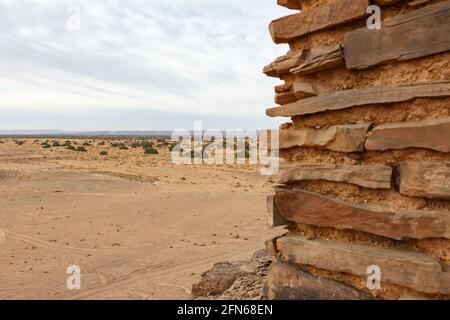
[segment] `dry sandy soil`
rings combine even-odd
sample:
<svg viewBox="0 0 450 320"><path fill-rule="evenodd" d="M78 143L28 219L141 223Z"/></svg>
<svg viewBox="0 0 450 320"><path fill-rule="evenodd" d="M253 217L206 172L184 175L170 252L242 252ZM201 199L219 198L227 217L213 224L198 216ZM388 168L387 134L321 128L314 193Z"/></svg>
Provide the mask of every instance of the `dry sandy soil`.
<svg viewBox="0 0 450 320"><path fill-rule="evenodd" d="M215 262L248 259L257 250L263 248L265 240L279 234L280 230L268 228L265 221L265 198L272 188L256 167L247 165L225 166L190 165L178 166L171 163L168 147L160 148L160 155L144 155L142 148L120 150L107 146L97 146L99 139L84 153L58 148L45 149L33 139L20 146L10 139L0 139L0 204L0 299L190 299L191 284L199 281L201 273L209 269ZM67 290L66 285L68 265L78 265L82 269L81 290ZM100 156L100 150L108 150L108 156Z"/></svg>

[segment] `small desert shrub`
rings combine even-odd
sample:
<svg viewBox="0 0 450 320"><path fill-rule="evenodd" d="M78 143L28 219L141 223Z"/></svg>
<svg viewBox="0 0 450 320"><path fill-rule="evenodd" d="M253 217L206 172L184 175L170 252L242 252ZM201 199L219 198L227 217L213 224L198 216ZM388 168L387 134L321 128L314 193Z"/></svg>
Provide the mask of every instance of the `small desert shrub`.
<svg viewBox="0 0 450 320"><path fill-rule="evenodd" d="M14 140L15 143L20 146L24 144L25 142L26 141L18 140Z"/></svg>
<svg viewBox="0 0 450 320"><path fill-rule="evenodd" d="M87 142L84 142L82 145L82 146L87 147L91 147L92 146L91 143Z"/></svg>
<svg viewBox="0 0 450 320"><path fill-rule="evenodd" d="M47 149L51 148L51 145L47 143L45 144L43 144L42 147L46 149Z"/></svg>
<svg viewBox="0 0 450 320"><path fill-rule="evenodd" d="M148 146L144 148L144 154L149 155L155 155L159 154L158 150L156 149L152 146Z"/></svg>
<svg viewBox="0 0 450 320"><path fill-rule="evenodd" d="M100 142L96 145L100 146L104 146L106 144L105 141L101 141L103 142Z"/></svg>
<svg viewBox="0 0 450 320"><path fill-rule="evenodd" d="M68 145L66 148L66 149L71 150L75 150L75 147L71 145Z"/></svg>
<svg viewBox="0 0 450 320"><path fill-rule="evenodd" d="M115 143L111 144L112 149L113 148L117 148L121 150L128 150L128 147L123 143Z"/></svg>
<svg viewBox="0 0 450 320"><path fill-rule="evenodd" d="M66 140L63 144L62 146L68 146L66 147L71 146L71 144L72 144L70 140Z"/></svg>
<svg viewBox="0 0 450 320"><path fill-rule="evenodd" d="M52 146L55 147L61 147L61 143L60 145L59 141L54 141L56 142L53 142Z"/></svg>
<svg viewBox="0 0 450 320"><path fill-rule="evenodd" d="M131 147L133 148L137 148L141 146L141 143L137 142L133 142L132 144L131 142Z"/></svg>
<svg viewBox="0 0 450 320"><path fill-rule="evenodd" d="M75 147L74 151L79 152L87 152L87 150L84 146L80 146L76 148Z"/></svg>
<svg viewBox="0 0 450 320"><path fill-rule="evenodd" d="M108 153L107 151L101 151L100 154L101 156L105 156L109 154Z"/></svg>
<svg viewBox="0 0 450 320"><path fill-rule="evenodd" d="M147 141L145 141L141 143L142 147L145 149L150 148L154 148L154 146L153 142Z"/></svg>
<svg viewBox="0 0 450 320"><path fill-rule="evenodd" d="M0 144L6 143L2 140L0 140Z"/></svg>

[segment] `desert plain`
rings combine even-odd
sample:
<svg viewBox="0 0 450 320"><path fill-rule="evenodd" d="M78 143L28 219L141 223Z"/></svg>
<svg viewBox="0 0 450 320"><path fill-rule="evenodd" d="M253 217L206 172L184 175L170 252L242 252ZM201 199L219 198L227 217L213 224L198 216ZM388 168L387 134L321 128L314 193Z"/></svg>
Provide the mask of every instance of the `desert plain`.
<svg viewBox="0 0 450 320"><path fill-rule="evenodd" d="M268 227L266 223L266 197L271 191L272 186L255 165L177 165L172 163L168 143L150 140L159 154L144 154L142 146L133 145L133 139L106 139L96 138L60 139L48 138L16 139L0 137L0 299L191 299L191 285L198 282L202 273L211 268L214 263L222 261L235 261L250 258L254 252L264 247L265 241L279 234L280 230ZM81 268L81 290L68 290L66 283L68 277L67 268L75 264ZM81 146L85 151L70 150Z"/></svg>

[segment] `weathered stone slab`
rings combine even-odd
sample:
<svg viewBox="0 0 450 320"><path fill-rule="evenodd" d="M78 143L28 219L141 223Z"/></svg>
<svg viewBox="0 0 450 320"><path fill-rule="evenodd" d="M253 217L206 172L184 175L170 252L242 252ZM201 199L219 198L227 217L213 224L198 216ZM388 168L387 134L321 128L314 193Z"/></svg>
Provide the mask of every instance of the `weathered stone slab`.
<svg viewBox="0 0 450 320"><path fill-rule="evenodd" d="M408 3L408 6L414 7L415 6L421 5L431 1L432 0L414 0L416 1L412 1Z"/></svg>
<svg viewBox="0 0 450 320"><path fill-rule="evenodd" d="M273 77L280 77L286 74L293 72L300 75L311 74L320 71L336 67L340 65L344 65L343 54L342 48L338 45L334 45L330 46L325 46L302 50L290 50L287 54L280 57L264 68L263 72L268 76Z"/></svg>
<svg viewBox="0 0 450 320"><path fill-rule="evenodd" d="M303 99L308 97L321 95L328 94L334 91L332 87L328 85L324 82L311 78L303 77L295 78L293 82L292 87L294 93L298 99Z"/></svg>
<svg viewBox="0 0 450 320"><path fill-rule="evenodd" d="M450 117L428 120L417 122L393 123L383 124L374 128L369 134L365 146L367 150L379 150L383 151L393 149L417 148L430 149L445 153L450 152Z"/></svg>
<svg viewBox="0 0 450 320"><path fill-rule="evenodd" d="M407 4L412 7L417 6L428 3L429 2L433 0L414 0L416 1L412 1Z"/></svg>
<svg viewBox="0 0 450 320"><path fill-rule="evenodd" d="M400 164L400 193L410 196L427 198L431 199L450 200L450 162L445 163L441 162L419 161L407 161Z"/></svg>
<svg viewBox="0 0 450 320"><path fill-rule="evenodd" d="M290 73L297 75L307 75L315 73L321 71L336 68L344 64L344 60L343 51L339 44L332 46L325 46L314 48L310 50L303 50L304 54L304 60L301 64L290 69Z"/></svg>
<svg viewBox="0 0 450 320"><path fill-rule="evenodd" d="M263 71L267 76L274 77L279 77L290 72L290 69L303 63L304 59L304 54L303 50L290 50L287 54L277 58L270 64L264 67Z"/></svg>
<svg viewBox="0 0 450 320"><path fill-rule="evenodd" d="M385 6L394 5L399 3L404 0L375 0L375 4L379 6Z"/></svg>
<svg viewBox="0 0 450 320"><path fill-rule="evenodd" d="M281 184L288 184L296 181L309 180L321 180L339 182L344 182L353 184L368 188L377 189L391 189L392 167L381 165L343 165L339 166L331 164L329 165L304 166L296 164L282 164L277 175L272 178L273 182Z"/></svg>
<svg viewBox="0 0 450 320"><path fill-rule="evenodd" d="M289 235L277 240L277 247L285 260L302 265L310 265L322 269L338 272L347 273L362 277L367 279L367 267L374 265L380 266L382 275L381 286L385 282L404 286L421 292L433 294L450 294L450 272L444 272L442 266L431 257L423 253L393 249L388 249L355 244L321 240L308 240L300 236Z"/></svg>
<svg viewBox="0 0 450 320"><path fill-rule="evenodd" d="M275 93L282 93L291 91L292 87L292 84L288 84L284 83L286 84L278 85L274 87Z"/></svg>
<svg viewBox="0 0 450 320"><path fill-rule="evenodd" d="M395 5L402 2L404 0L375 0L375 4L379 5L380 6L386 6ZM408 0L408 6L417 6L431 1L432 0Z"/></svg>
<svg viewBox="0 0 450 320"><path fill-rule="evenodd" d="M439 53L450 50L450 10L450 1L445 1L388 19L382 22L382 28L378 30L371 30L366 27L347 33L344 40L344 52L346 65L348 69L363 69L376 66L385 63L408 60Z"/></svg>
<svg viewBox="0 0 450 320"><path fill-rule="evenodd" d="M348 125L334 126L329 128L314 130L316 129L283 129L279 131L280 137L280 149L286 149L296 147L313 147L331 150L339 152L362 152L364 149L364 141L371 124L358 124L356 125Z"/></svg>
<svg viewBox="0 0 450 320"><path fill-rule="evenodd" d="M446 97L450 96L450 81L427 81L418 83L386 87L372 87L368 88L337 91L330 94L304 99L291 104L280 107L271 108L266 111L267 115L273 117L279 116L288 117L318 113L333 110L339 110L359 106L374 104L383 104L409 101L416 98L439 97Z"/></svg>
<svg viewBox="0 0 450 320"><path fill-rule="evenodd" d="M322 6L303 12L291 15L272 21L269 28L272 38L275 43L286 43L298 37L317 31L343 24L366 17L367 15L367 8L369 4L369 0L338 0Z"/></svg>
<svg viewBox="0 0 450 320"><path fill-rule="evenodd" d="M301 1L299 0L277 0L277 4L281 6L283 6L289 9L294 9L301 10L302 6L301 5Z"/></svg>
<svg viewBox="0 0 450 320"><path fill-rule="evenodd" d="M264 289L264 296L269 300L371 300L375 299L372 295L341 282L334 280L315 276L289 263L278 261L272 265L269 271L267 280Z"/></svg>
<svg viewBox="0 0 450 320"><path fill-rule="evenodd" d="M281 216L279 214L274 202L274 195L270 195L266 197L267 212L267 222L268 226L272 227L276 227L283 226L291 224Z"/></svg>
<svg viewBox="0 0 450 320"><path fill-rule="evenodd" d="M279 93L275 95L275 103L279 104L280 105L284 105L292 103L298 100L298 99L294 93L292 92L282 92L284 93Z"/></svg>
<svg viewBox="0 0 450 320"><path fill-rule="evenodd" d="M357 230L398 240L411 239L445 238L450 240L450 215L445 211L425 211L401 209L395 210L372 204L357 204L332 198L315 193L299 190L287 190L279 187L274 197L274 205L277 209L278 214L288 221L315 226L332 227L341 230Z"/></svg>

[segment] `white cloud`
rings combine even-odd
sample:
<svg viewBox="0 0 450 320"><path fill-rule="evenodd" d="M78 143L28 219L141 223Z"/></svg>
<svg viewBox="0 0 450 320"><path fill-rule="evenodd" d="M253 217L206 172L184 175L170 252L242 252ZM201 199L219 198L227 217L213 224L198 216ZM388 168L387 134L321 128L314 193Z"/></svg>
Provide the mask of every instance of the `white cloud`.
<svg viewBox="0 0 450 320"><path fill-rule="evenodd" d="M96 2L89 0L72 1L0 0L0 81L4 84L1 93L0 110L5 109L48 111L64 109L71 113L93 109L147 110L152 109L186 113L228 115L261 115L273 100L273 86L277 82L264 76L261 71L264 65L288 49L283 46L275 46L271 41L267 26L270 20L287 13L283 8L277 8L275 1L259 0L248 1L236 0L136 0L132 1L116 0ZM71 32L66 26L68 17L67 8L72 5L79 6L81 15L81 30Z"/></svg>

